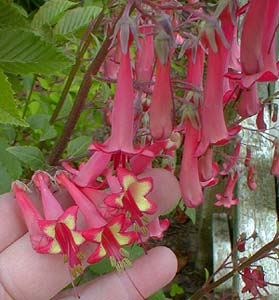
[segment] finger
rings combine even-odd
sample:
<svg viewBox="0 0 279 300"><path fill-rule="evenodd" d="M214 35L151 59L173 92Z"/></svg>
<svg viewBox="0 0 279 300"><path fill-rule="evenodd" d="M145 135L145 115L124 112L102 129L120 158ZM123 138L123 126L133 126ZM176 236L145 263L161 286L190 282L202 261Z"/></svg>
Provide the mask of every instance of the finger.
<svg viewBox="0 0 279 300"><path fill-rule="evenodd" d="M125 271L129 274L123 273L110 273L80 287L79 287L78 292L82 300L142 300L141 294L146 298L170 282L176 274L177 266L176 258L172 251L165 247L158 247L149 251L148 254L141 257L135 261L132 268ZM55 298L55 300L75 300L72 290Z"/></svg>
<svg viewBox="0 0 279 300"><path fill-rule="evenodd" d="M154 168L146 170L143 174L138 177L143 178L149 176L151 176L153 180L153 188L148 197L158 204L158 210L156 213L156 217L171 210L180 199L181 197L180 187L178 181L175 176L168 171L164 169L160 168Z"/></svg>
<svg viewBox="0 0 279 300"><path fill-rule="evenodd" d="M13 193L7 193L0 196L0 253L15 241L21 237L26 233L27 229L24 221L19 207ZM71 199L64 191L57 190L54 194L61 203L62 207L66 207L69 203L73 203ZM36 207L42 212L42 205L40 199L39 193L34 190L30 194L30 198Z"/></svg>
<svg viewBox="0 0 279 300"><path fill-rule="evenodd" d="M12 245L4 250L0 255L0 290L8 298L7 294L11 295L11 299L22 300L45 300L49 299L55 295L70 282L70 277L67 264L64 264L62 255L45 255L36 253L32 248L28 234L25 235L12 244ZM87 257L92 251L92 244L85 244L81 249L83 254ZM0 299L6 299L5 297L1 297Z"/></svg>

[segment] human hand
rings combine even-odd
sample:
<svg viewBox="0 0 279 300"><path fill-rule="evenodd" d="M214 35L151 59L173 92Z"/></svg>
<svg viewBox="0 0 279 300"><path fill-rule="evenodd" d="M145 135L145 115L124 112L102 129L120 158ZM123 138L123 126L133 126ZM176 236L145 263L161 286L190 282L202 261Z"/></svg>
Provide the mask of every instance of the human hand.
<svg viewBox="0 0 279 300"><path fill-rule="evenodd" d="M18 206L12 194L5 194L0 197L0 300L48 300L55 296L62 288L68 284L70 279L68 271L59 255L40 255L33 250L30 242L28 234L25 234L26 228ZM143 299L134 286L134 284L143 296L147 297L166 284L172 279L176 271L176 259L173 253L168 249L164 247L159 247L152 250L146 255L135 261L132 268L127 269L128 276L124 273L112 273L99 278L78 288L78 292L82 300L90 299L103 300L107 300L111 299L118 300L132 300ZM74 299L73 291L69 291L54 298L67 300Z"/></svg>

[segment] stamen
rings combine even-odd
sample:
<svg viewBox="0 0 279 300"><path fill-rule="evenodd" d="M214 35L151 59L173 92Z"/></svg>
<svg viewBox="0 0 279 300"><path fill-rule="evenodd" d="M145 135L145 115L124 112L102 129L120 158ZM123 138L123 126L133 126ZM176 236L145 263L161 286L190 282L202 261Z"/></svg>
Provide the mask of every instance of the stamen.
<svg viewBox="0 0 279 300"><path fill-rule="evenodd" d="M121 248L119 250L120 254L124 257L129 257L130 255L129 251L125 250L127 249Z"/></svg>

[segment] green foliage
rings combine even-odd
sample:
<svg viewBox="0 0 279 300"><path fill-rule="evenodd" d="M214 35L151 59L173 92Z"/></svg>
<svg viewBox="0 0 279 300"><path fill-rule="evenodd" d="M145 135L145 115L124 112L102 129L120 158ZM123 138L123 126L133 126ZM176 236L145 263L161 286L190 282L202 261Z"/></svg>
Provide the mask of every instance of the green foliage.
<svg viewBox="0 0 279 300"><path fill-rule="evenodd" d="M74 6L76 6L76 3L65 0L52 0L47 2L42 6L40 8L33 18L31 25L33 29L40 30L42 29L43 25L47 24L48 25L54 25L62 14L68 9Z"/></svg>
<svg viewBox="0 0 279 300"><path fill-rule="evenodd" d="M45 160L44 156L39 148L32 146L15 146L11 147L8 147L6 150L13 155L23 163L29 167L31 168L29 169L35 170L44 168Z"/></svg>
<svg viewBox="0 0 279 300"><path fill-rule="evenodd" d="M7 151L6 150L8 144L7 140L2 137L0 139L0 179L1 177L0 184L0 193L8 192L10 189L12 181L13 181L19 178L22 174L22 168L20 162L11 154Z"/></svg>
<svg viewBox="0 0 279 300"><path fill-rule="evenodd" d="M176 283L174 283L171 285L170 296L173 297L177 295L182 295L184 293L184 289Z"/></svg>
<svg viewBox="0 0 279 300"><path fill-rule="evenodd" d="M65 36L71 34L72 34L81 29L86 27L90 22L93 19L101 12L101 8L93 6L89 6L87 7L79 7L66 12L64 16L60 19L54 29L54 33L57 35L61 35Z"/></svg>
<svg viewBox="0 0 279 300"><path fill-rule="evenodd" d="M13 96L13 92L10 83L9 84L7 77L0 68L0 123L17 125L20 126L28 126L28 125L25 121L20 118L17 110L15 102Z"/></svg>
<svg viewBox="0 0 279 300"><path fill-rule="evenodd" d="M159 291L155 293L155 294L148 298L148 300L173 300L171 299L166 297L163 291L164 290L159 290Z"/></svg>
<svg viewBox="0 0 279 300"><path fill-rule="evenodd" d="M70 141L67 147L67 156L70 157L74 157L82 154L86 152L89 145L92 141L92 140L90 137L86 136L80 136Z"/></svg>
<svg viewBox="0 0 279 300"><path fill-rule="evenodd" d="M0 3L0 28L5 28L9 27L14 28L19 27L23 28L24 27L28 27L28 21L26 17L24 15L24 10L21 8L20 10L18 7L11 3L7 3L1 0Z"/></svg>
<svg viewBox="0 0 279 300"><path fill-rule="evenodd" d="M43 73L47 74L56 72L70 66L72 62L69 56L66 55L52 44L44 40L39 36L30 31L19 29L0 29L0 67L7 72L19 74L25 74L33 72L36 73Z"/></svg>

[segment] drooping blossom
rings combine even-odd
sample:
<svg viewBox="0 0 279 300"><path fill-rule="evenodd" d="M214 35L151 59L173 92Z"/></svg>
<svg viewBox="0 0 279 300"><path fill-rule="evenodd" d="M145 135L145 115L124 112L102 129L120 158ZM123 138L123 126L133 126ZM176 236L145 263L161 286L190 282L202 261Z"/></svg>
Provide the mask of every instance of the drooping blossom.
<svg viewBox="0 0 279 300"><path fill-rule="evenodd" d="M209 46L208 52L207 73L204 94L204 102L201 107L201 119L202 131L200 143L196 151L196 155L199 156L205 152L209 145L219 143L228 140L229 136L224 117L223 106L224 85L223 87L224 74L227 72L228 64L228 56L229 50L224 45L219 35L215 34L215 39L218 51L216 53L213 48ZM222 25L222 29L230 46L231 45L234 31L234 25L232 22L228 8L221 14L220 18Z"/></svg>
<svg viewBox="0 0 279 300"><path fill-rule="evenodd" d="M122 189L119 193L114 193L108 196L105 200L105 202L108 206L117 208L122 209L127 212L127 216L131 221L132 223L137 225L142 232L145 233L146 229L145 223L147 223L146 214L153 214L156 212L157 206L152 200L145 198L151 191L153 186L153 182L151 177L147 177L139 179L131 172L126 169L122 168L117 168L117 176L121 185Z"/></svg>
<svg viewBox="0 0 279 300"><path fill-rule="evenodd" d="M169 137L172 131L172 118L171 114L172 108L172 95L170 77L170 62L169 58L165 64L161 63L160 59L157 59L156 70L156 80L153 92L149 111L150 115L150 129L152 137L156 140L165 139Z"/></svg>
<svg viewBox="0 0 279 300"><path fill-rule="evenodd" d="M219 172L219 168L217 163L213 161L213 148L209 147L205 153L200 157L199 156L198 165L199 175L200 181L202 186L211 186L218 183L218 178L216 177Z"/></svg>
<svg viewBox="0 0 279 300"><path fill-rule="evenodd" d="M50 190L50 184L49 175L46 173L38 170L33 177L33 181L40 192L43 205L44 215L44 219L39 213L30 200L26 190L23 185L16 182L13 185L13 190L24 217L29 232L32 245L35 251L44 254L64 254L66 261L68 261L71 272L74 277L82 273L81 259L80 246L85 240L82 236L81 232L76 229L78 206L71 206L64 211Z"/></svg>
<svg viewBox="0 0 279 300"><path fill-rule="evenodd" d="M214 205L219 206L223 206L227 208L229 208L233 205L234 205L238 204L239 200L238 198L234 198L234 194L233 194L235 186L237 182L238 178L238 173L236 170L233 175L231 173L229 176L226 183L223 194L217 193L216 196L217 201L214 204Z"/></svg>
<svg viewBox="0 0 279 300"><path fill-rule="evenodd" d="M247 175L247 184L250 190L254 190L258 187L257 186L255 178L255 166L249 166L248 172Z"/></svg>
<svg viewBox="0 0 279 300"><path fill-rule="evenodd" d="M267 128L267 126L264 119L264 107L263 103L260 107L260 109L257 115L256 120L256 124L259 131L265 131Z"/></svg>
<svg viewBox="0 0 279 300"><path fill-rule="evenodd" d="M183 200L187 207L195 207L202 203L204 199L203 195L202 188L199 177L198 162L198 157L195 156L195 151L199 141L200 131L193 126L191 121L187 117L185 120L185 135L183 156L182 158L180 176L180 184Z"/></svg>
<svg viewBox="0 0 279 300"><path fill-rule="evenodd" d="M279 177L279 148L278 141L275 141L275 144L274 151L272 164L270 172L270 174L274 176Z"/></svg>
<svg viewBox="0 0 279 300"><path fill-rule="evenodd" d="M244 268L243 273L241 277L245 285L242 290L242 293L249 292L255 297L257 296L261 296L261 294L259 290L259 288L263 288L268 285L265 281L264 277L264 273L262 268L263 267L259 266L257 268L253 270L249 267Z"/></svg>
<svg viewBox="0 0 279 300"><path fill-rule="evenodd" d="M276 45L275 32L278 24L279 8L279 2L276 0L271 0L267 1L263 0L251 0L249 7L243 22L243 28L241 38L241 53L240 57L242 69L242 76L240 76L242 85L247 88L251 86L256 81L275 81L278 77L278 73L275 50Z"/></svg>
<svg viewBox="0 0 279 300"><path fill-rule="evenodd" d="M240 96L237 105L237 111L240 116L244 118L247 118L254 115L258 113L260 109L260 105L259 98L257 94L257 83L254 83L253 85L246 89L246 88L241 89Z"/></svg>
<svg viewBox="0 0 279 300"><path fill-rule="evenodd" d="M90 263L95 263L99 261L103 258L107 256L109 257L112 267L115 267L118 271L122 271L126 267L132 265L128 258L129 253L122 247L133 243L138 239L137 233L133 231L126 231L125 224L125 218L124 213L115 217L104 226L102 227L89 229L83 231L83 235L86 240L93 242L98 244L98 245L94 252L89 256L88 261Z"/></svg>
<svg viewBox="0 0 279 300"><path fill-rule="evenodd" d="M117 268L118 270L122 270L129 264L129 260L127 259L128 253L121 247L133 243L138 239L138 234L134 231L127 231L127 224L125 214L119 214L113 217L108 221L103 217L96 206L70 179L65 172L61 172L56 175L57 182L69 192L79 207L89 227L88 229L82 231L83 237L90 242L97 243L97 247L89 257L87 261L94 264L106 256L108 256L111 262L112 266Z"/></svg>

